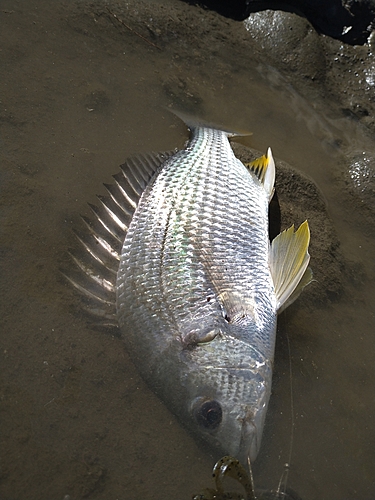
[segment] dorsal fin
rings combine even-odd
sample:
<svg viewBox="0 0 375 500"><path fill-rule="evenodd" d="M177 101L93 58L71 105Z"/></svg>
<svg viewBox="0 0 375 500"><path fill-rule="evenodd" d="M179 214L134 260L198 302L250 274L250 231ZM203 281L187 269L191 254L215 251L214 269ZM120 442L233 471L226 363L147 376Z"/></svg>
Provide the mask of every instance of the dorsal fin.
<svg viewBox="0 0 375 500"><path fill-rule="evenodd" d="M307 268L310 258L308 251L310 236L309 226L307 220L301 225L295 233L294 230L294 225L281 233L272 241L270 249L270 269L274 284L275 293L277 300L277 310L279 311L292 295L303 276Z"/></svg>
<svg viewBox="0 0 375 500"><path fill-rule="evenodd" d="M263 184L264 188L268 194L269 200L271 200L273 193L274 189L275 175L275 165L271 149L272 148L268 148L267 155L263 155L251 162L245 164L246 168L255 175L260 181Z"/></svg>
<svg viewBox="0 0 375 500"><path fill-rule="evenodd" d="M87 230L75 231L81 247L81 253L74 251L70 254L75 264L75 269L64 270L63 274L87 300L84 307L90 314L99 316L107 322L110 318L114 324L116 320L115 293L115 284L121 250L131 220L143 192L158 169L169 157L176 153L176 150L163 153L150 153L129 158L121 167L121 171L113 176L115 184L105 185L110 196L98 196L99 206L89 204L93 212L93 220L83 217Z"/></svg>
<svg viewBox="0 0 375 500"><path fill-rule="evenodd" d="M139 154L128 159L125 163L121 165L121 174L117 174L114 178L118 184L119 180L118 176L122 174L123 178L122 181L126 183L134 193L133 200L135 194L135 205L137 205L140 197L151 179L159 167L163 163L171 156L177 152L175 151L169 151L171 152L159 153Z"/></svg>

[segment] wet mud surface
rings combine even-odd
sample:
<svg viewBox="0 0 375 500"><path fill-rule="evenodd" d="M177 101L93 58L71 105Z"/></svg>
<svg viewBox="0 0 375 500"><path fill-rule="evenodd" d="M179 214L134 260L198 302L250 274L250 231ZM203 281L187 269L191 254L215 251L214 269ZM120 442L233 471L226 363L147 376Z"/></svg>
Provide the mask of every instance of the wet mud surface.
<svg viewBox="0 0 375 500"><path fill-rule="evenodd" d="M80 213L89 215L88 205L127 157L138 152L165 151L183 147L188 136L187 128L165 108L172 106L236 129L253 131L245 145L262 152L270 145L276 158L277 184L283 227L308 219L311 225L311 261L316 281L280 316L272 394L261 451L253 469L257 488L276 488L286 462L291 463L288 484L304 500L373 499L375 486L374 447L374 248L374 104L375 68L372 37L364 46L351 46L318 34L307 21L291 13L267 12L252 14L247 23L236 22L177 0L144 2L65 2L58 4L41 1L2 2L0 20L3 42L0 54L2 71L0 120L1 251L0 498L8 500L38 499L187 498L211 485L211 469L217 459L195 442L140 378L119 336L96 329L77 306L77 295L62 278L59 269L71 265L66 251L76 243L72 232ZM233 149L245 158L250 151L236 144Z"/></svg>

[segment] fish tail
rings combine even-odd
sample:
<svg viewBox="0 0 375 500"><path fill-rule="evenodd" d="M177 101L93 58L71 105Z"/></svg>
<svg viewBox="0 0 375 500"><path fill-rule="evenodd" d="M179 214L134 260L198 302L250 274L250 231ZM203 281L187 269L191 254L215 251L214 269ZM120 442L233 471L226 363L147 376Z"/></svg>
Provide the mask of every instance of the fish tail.
<svg viewBox="0 0 375 500"><path fill-rule="evenodd" d="M205 120L203 120L197 117L183 112L178 110L167 108L169 111L182 120L191 131L193 131L198 128L208 128L222 131L229 137L235 137L248 136L252 135L252 132L245 130L237 130L229 129L218 124Z"/></svg>

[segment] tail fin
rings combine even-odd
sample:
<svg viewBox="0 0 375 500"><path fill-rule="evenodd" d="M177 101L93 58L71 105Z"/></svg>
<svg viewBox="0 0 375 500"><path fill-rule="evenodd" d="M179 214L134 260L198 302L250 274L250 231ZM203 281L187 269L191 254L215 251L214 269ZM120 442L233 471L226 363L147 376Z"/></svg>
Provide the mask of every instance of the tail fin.
<svg viewBox="0 0 375 500"><path fill-rule="evenodd" d="M222 131L226 133L228 137L247 136L252 135L252 132L247 131L243 130L232 130L212 122L203 120L192 115L187 114L183 112L173 109L167 108L170 112L182 120L186 124L189 129L193 131L197 128L209 128Z"/></svg>

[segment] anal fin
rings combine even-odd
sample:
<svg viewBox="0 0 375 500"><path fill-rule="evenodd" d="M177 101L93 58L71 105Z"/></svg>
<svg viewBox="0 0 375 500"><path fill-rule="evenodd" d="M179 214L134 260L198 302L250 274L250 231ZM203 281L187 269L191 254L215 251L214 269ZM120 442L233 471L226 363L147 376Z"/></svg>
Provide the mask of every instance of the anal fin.
<svg viewBox="0 0 375 500"><path fill-rule="evenodd" d="M275 164L272 153L271 148L268 148L267 154L260 157L251 162L244 164L247 169L256 176L263 185L267 193L270 201L274 193L275 171Z"/></svg>

